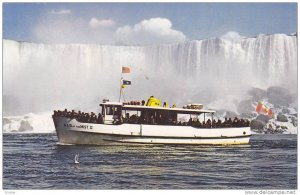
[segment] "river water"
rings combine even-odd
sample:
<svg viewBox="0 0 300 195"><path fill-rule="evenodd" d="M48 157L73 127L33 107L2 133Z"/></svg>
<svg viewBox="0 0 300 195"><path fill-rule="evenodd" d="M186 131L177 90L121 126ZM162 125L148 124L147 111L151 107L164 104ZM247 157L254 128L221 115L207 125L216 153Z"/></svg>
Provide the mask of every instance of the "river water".
<svg viewBox="0 0 300 195"><path fill-rule="evenodd" d="M59 145L55 134L3 134L3 189L10 189L244 189L297 189L297 135L253 135L249 145L233 146L190 146L156 145L125 145L91 146ZM74 164L74 154L79 154L79 164Z"/></svg>

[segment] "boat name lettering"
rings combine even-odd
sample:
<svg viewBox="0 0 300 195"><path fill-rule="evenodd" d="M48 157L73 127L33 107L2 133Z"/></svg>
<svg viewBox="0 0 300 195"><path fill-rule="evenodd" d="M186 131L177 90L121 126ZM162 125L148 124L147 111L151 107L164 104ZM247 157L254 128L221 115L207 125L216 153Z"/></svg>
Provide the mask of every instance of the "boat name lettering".
<svg viewBox="0 0 300 195"><path fill-rule="evenodd" d="M72 127L86 129L93 129L93 126L89 125L78 125L68 124L64 124L65 127Z"/></svg>

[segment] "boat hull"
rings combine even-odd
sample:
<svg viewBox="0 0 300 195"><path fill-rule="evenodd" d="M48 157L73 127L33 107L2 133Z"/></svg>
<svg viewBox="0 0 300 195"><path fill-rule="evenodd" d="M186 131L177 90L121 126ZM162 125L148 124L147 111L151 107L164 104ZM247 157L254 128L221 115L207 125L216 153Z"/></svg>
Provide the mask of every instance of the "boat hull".
<svg viewBox="0 0 300 195"><path fill-rule="evenodd" d="M64 117L54 117L54 122L59 142L64 144L98 145L119 143L124 144L124 143L137 144L183 144L206 145L220 145L243 144L248 144L251 136L251 132L249 127L231 128L198 128L187 126L178 126L156 125L132 124L112 125L85 123L81 123L75 120Z"/></svg>

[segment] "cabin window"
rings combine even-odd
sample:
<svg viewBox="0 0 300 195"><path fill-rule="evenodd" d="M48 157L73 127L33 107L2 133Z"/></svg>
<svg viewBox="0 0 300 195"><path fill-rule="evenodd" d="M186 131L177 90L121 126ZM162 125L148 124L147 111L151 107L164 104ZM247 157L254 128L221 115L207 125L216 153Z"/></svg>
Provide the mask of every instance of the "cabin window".
<svg viewBox="0 0 300 195"><path fill-rule="evenodd" d="M106 115L113 115L113 106L106 106Z"/></svg>
<svg viewBox="0 0 300 195"><path fill-rule="evenodd" d="M121 106L115 106L114 116L115 115L121 116L122 112L122 110Z"/></svg>
<svg viewBox="0 0 300 195"><path fill-rule="evenodd" d="M102 114L104 114L104 111L103 110L105 110L105 114L108 115L121 115L121 106L104 106L105 109L103 109L102 110Z"/></svg>
<svg viewBox="0 0 300 195"><path fill-rule="evenodd" d="M101 112L102 116L105 116L105 106L103 104L101 107Z"/></svg>

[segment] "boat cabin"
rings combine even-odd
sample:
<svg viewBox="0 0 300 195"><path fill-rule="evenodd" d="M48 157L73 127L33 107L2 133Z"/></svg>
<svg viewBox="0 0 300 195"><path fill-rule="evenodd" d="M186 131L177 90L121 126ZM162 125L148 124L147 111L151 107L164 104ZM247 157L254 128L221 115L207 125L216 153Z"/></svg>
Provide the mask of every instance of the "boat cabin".
<svg viewBox="0 0 300 195"><path fill-rule="evenodd" d="M203 110L202 107L198 106L194 108L191 107L187 108L173 108L152 106L134 105L128 105L118 102L112 102L106 101L100 104L101 107L104 124L120 124L124 123L139 124L165 125L176 125L181 122L177 120L179 115L189 115L191 121L192 116L197 117L204 113L204 121L205 119L205 114L210 114L213 121L213 114L216 112L212 110Z"/></svg>
<svg viewBox="0 0 300 195"><path fill-rule="evenodd" d="M114 124L114 120L115 121L121 120L122 110L122 106L123 104L119 102L104 102L100 104L101 108L101 113L103 118L104 124Z"/></svg>

